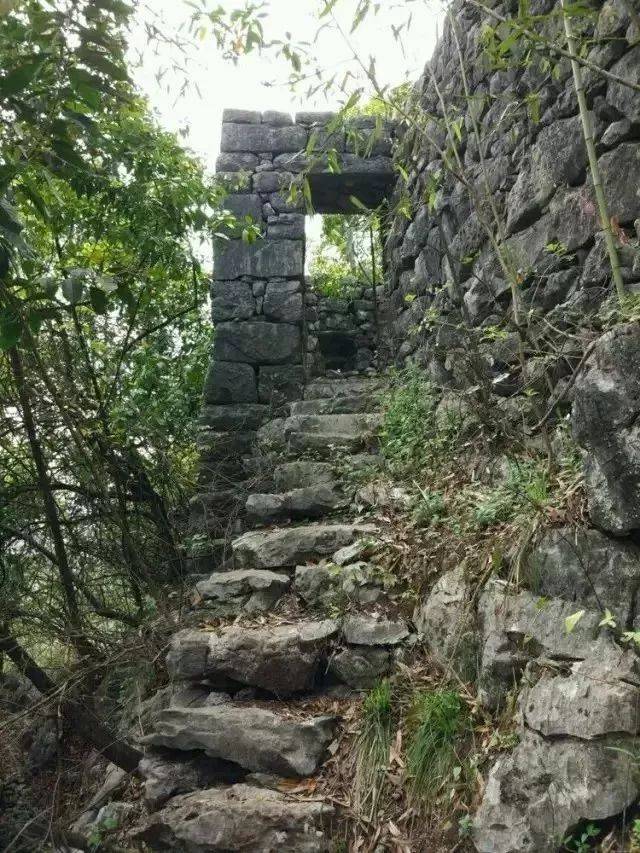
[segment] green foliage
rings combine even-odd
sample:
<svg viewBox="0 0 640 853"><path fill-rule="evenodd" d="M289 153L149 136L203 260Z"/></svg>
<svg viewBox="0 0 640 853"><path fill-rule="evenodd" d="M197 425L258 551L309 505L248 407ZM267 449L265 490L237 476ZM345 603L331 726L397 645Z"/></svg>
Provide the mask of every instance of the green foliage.
<svg viewBox="0 0 640 853"><path fill-rule="evenodd" d="M363 703L361 729L356 741L356 768L354 784L354 799L358 812L370 820L374 815L383 790L392 736L392 699L391 686L387 680L383 680L368 693Z"/></svg>
<svg viewBox="0 0 640 853"><path fill-rule="evenodd" d="M529 513L546 506L550 499L549 478L546 470L533 462L524 462L509 460L507 464L507 477L494 488L478 496L474 514L476 524L482 528L501 522L507 521L524 512Z"/></svg>
<svg viewBox="0 0 640 853"><path fill-rule="evenodd" d="M459 694L452 690L434 690L421 693L416 697L410 720L412 731L407 747L407 768L411 791L416 798L432 801L436 796L442 784L452 772L456 762L456 746L463 733L467 722L466 709Z"/></svg>
<svg viewBox="0 0 640 853"><path fill-rule="evenodd" d="M458 436L463 424L462 418L453 413L437 421L436 412L439 396L437 390L418 366L411 365L393 376L392 389L383 401L385 416L380 435L382 453L393 468L400 469L419 469L427 465L433 456L455 448Z"/></svg>
<svg viewBox="0 0 640 853"><path fill-rule="evenodd" d="M578 835L571 835L564 839L563 844L563 849L576 853L587 853L594 848L593 845L598 835L600 835L600 829L590 822Z"/></svg>
<svg viewBox="0 0 640 853"><path fill-rule="evenodd" d="M432 492L420 489L419 494L412 507L411 513L413 522L419 526L427 526L437 523L446 511L445 501L441 492Z"/></svg>
<svg viewBox="0 0 640 853"><path fill-rule="evenodd" d="M322 217L322 235L321 240L310 262L309 271L314 289L323 294L335 298L350 298L355 290L362 287L372 287L382 280L381 260L382 256L379 232L379 220L374 214L345 216L331 214Z"/></svg>

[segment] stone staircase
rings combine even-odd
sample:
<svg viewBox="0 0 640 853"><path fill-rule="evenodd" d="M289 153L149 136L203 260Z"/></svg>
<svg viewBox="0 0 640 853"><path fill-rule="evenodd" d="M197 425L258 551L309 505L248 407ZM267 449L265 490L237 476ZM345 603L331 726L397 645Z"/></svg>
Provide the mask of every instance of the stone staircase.
<svg viewBox="0 0 640 853"><path fill-rule="evenodd" d="M147 753L140 767L145 778L145 803L152 813L136 833L152 850L329 852L337 815L331 803L288 794L284 780L305 778L317 773L332 751L340 732L340 721L332 709L337 699L366 688L391 671L410 635L406 622L387 611L384 591L362 555L380 533L376 526L348 517L353 494L335 462L348 456L352 465L376 465L380 381L374 378L317 379L308 385L304 400L291 404L289 416L266 425L261 432L272 438L268 458L275 462L269 476L260 479L269 489L248 495L245 518L254 526L231 541L231 557L212 574L196 581L192 608L171 641L166 663L172 680L152 728L143 740Z"/></svg>

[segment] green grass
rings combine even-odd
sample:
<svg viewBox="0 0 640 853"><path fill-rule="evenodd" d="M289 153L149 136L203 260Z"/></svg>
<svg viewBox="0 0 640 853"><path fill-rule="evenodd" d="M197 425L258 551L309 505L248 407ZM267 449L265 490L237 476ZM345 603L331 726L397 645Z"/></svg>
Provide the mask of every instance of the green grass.
<svg viewBox="0 0 640 853"><path fill-rule="evenodd" d="M457 692L450 690L435 690L420 693L416 699L410 719L413 725L413 731L407 746L407 767L411 793L417 799L433 801L445 780L450 777L457 760L456 755L456 744L465 727L466 721L466 708Z"/></svg>
<svg viewBox="0 0 640 853"><path fill-rule="evenodd" d="M391 687L388 681L384 680L374 687L365 698L362 710L362 727L356 741L356 768L354 784L354 802L358 813L370 820L374 816L384 788L385 777L392 737L392 702Z"/></svg>

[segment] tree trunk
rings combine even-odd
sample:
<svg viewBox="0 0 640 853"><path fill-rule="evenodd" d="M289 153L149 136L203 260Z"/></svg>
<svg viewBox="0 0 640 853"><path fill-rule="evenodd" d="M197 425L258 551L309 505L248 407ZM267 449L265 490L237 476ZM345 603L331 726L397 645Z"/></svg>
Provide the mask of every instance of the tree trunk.
<svg viewBox="0 0 640 853"><path fill-rule="evenodd" d="M62 699L62 711L72 730L94 747L111 762L127 772L135 772L142 756L140 752L124 742L101 721L95 715L87 703L72 699ZM0 636L0 652L6 654L21 673L45 696L55 695L59 688L11 635Z"/></svg>

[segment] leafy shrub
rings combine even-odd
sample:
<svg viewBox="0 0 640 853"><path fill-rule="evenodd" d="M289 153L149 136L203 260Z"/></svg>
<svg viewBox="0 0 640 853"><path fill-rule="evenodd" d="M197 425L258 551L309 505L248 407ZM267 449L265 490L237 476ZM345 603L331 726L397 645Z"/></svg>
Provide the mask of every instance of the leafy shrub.
<svg viewBox="0 0 640 853"><path fill-rule="evenodd" d="M485 527L511 519L521 512L544 507L550 500L548 473L533 463L513 461L508 462L508 471L506 479L495 488L479 499L474 512L475 521L478 526Z"/></svg>
<svg viewBox="0 0 640 853"><path fill-rule="evenodd" d="M422 461L436 434L435 411L437 403L436 390L420 369L412 365L396 375L393 389L385 400L385 413L381 436L381 445L383 453L390 462L413 465Z"/></svg>

